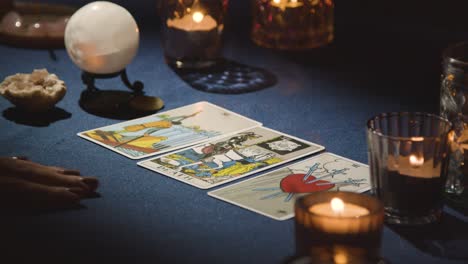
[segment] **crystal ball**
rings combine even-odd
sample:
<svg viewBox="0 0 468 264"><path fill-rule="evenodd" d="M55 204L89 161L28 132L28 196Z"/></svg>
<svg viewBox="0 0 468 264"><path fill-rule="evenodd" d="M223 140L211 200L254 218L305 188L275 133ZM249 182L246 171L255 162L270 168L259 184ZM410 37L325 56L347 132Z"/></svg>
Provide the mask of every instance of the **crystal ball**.
<svg viewBox="0 0 468 264"><path fill-rule="evenodd" d="M65 29L65 33L64 38L67 51L73 62L81 69L87 72L97 74L107 74L116 73L124 69L132 60L135 56L137 52L139 44L139 31L138 26L132 15L124 8L114 3L103 1L97 1L88 4L76 11L69 20Z"/></svg>

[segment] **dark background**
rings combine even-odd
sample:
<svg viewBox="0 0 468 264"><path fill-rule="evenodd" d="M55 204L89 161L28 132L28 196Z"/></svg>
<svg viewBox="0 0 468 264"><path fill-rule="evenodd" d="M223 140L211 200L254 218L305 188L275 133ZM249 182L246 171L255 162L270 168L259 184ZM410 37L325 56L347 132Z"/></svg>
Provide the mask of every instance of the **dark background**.
<svg viewBox="0 0 468 264"><path fill-rule="evenodd" d="M111 124L116 120L94 116L83 111L77 103L83 88L79 70L72 64L64 50L55 50L56 61L52 59L48 51L23 49L0 46L0 76L4 77L17 72L29 72L33 69L45 67L67 82L67 96L58 105L57 117L43 123L18 117L9 103L0 97L0 156L26 155L41 163L80 169L84 175L96 175L101 179L100 198L83 202L84 209L20 217L0 213L0 263L188 263L277 263L294 254L294 220L278 222L209 197L206 192L137 167L135 162L74 136L78 132ZM366 120L377 113L392 111L421 111L438 112L439 90L442 50L451 43L468 39L467 2L462 0L428 1L369 1L336 1L336 39L333 45L305 52L282 52L260 48L252 44L249 38L250 18L250 0L231 0L226 30L224 54L226 58L271 72L277 79L276 84L265 90L240 95L210 94L193 89L164 63L159 36L159 22L156 12L157 1L122 1L115 1L133 13L141 28L142 35L139 53L128 69L130 78L143 80L148 94L162 97L168 110L199 101L209 101L262 122L266 126L325 146L328 151L362 162L368 162L364 128ZM468 228L466 215L461 211L447 207L442 224L425 230L403 230L385 227L381 254L392 263L467 263ZM124 89L117 79L98 82L106 89ZM64 0L55 2L82 5L91 1Z"/></svg>

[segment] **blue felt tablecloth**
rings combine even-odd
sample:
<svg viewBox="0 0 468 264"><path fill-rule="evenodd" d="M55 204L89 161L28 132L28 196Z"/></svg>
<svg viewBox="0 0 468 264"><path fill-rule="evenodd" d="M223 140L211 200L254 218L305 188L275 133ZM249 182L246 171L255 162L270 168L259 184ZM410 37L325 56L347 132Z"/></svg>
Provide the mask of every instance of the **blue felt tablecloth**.
<svg viewBox="0 0 468 264"><path fill-rule="evenodd" d="M64 50L55 50L56 61L52 60L48 51L23 49L0 46L0 77L37 68L46 68L67 82L67 96L58 105L62 119L45 126L35 126L11 116L11 104L0 98L0 155L26 155L35 161L79 169L83 174L99 176L101 198L83 201L85 208L29 217L2 216L0 239L2 244L0 256L13 255L16 263L26 259L65 263L239 263L279 263L294 253L294 220L279 222L209 197L204 191L138 167L135 162L76 136L77 132L118 122L88 114L79 107L78 100L83 89L78 68L72 64ZM268 89L240 95L212 94L193 89L164 64L153 1L119 1L136 15L142 29L141 45L138 55L128 69L130 78L143 80L147 94L160 96L166 102L165 111L199 101L208 101L262 122L266 126L325 146L329 151L367 164L365 121L374 114L387 111L422 111L437 112L441 51L448 43L468 37L464 31L425 26L425 20L414 19L408 25L409 14L393 25L394 18L381 16L384 12L375 14L370 3L364 11L344 1L337 1L336 43L328 47L301 53L278 52L253 46L248 37L247 1L231 6L224 52L226 58L248 65L264 69L274 74L278 82ZM448 207L443 229L432 236L413 236L385 227L381 255L392 263L467 263L467 217ZM118 80L99 81L99 86L108 89L125 89ZM80 4L88 1L59 1Z"/></svg>

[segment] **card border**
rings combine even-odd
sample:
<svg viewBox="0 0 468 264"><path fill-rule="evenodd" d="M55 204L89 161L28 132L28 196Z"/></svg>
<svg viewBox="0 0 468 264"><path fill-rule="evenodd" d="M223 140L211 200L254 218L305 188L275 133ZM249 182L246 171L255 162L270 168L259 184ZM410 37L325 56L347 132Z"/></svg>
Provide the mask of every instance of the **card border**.
<svg viewBox="0 0 468 264"><path fill-rule="evenodd" d="M242 132L250 129L262 126L262 123L250 118L222 107L206 101L201 101L192 104L179 107L173 109L139 118L134 119L121 122L80 132L76 135L84 139L92 142L110 150L126 157L133 160L138 160L149 157L161 155L170 152L186 147L195 145L215 139L224 137L224 136ZM156 115L160 115L181 108L192 106L200 103L207 104L214 107L243 118L254 123L254 125L250 127L240 130L224 134L203 140L170 148L157 152L146 154L138 157L134 157L123 152L119 150L114 149L103 143L83 135L83 133L95 130L101 129L118 124L123 124L150 117Z"/></svg>
<svg viewBox="0 0 468 264"><path fill-rule="evenodd" d="M238 203L223 198L213 193L214 192L228 188L242 183L248 181L253 180L260 177L270 173L273 173L282 169L299 164L305 162L310 161L308 160L319 158L319 157L327 154L333 156L362 165L363 166L369 168L369 165L347 158L338 155L330 152L324 152L304 160L276 169L264 174L254 177L223 187L207 192L208 196L242 208L256 213L267 217L275 220L282 221L290 219L294 217L294 213L286 215L282 217L276 217L265 213L260 211ZM360 189L355 193L363 193L370 190L371 186ZM369 174L370 176L370 171Z"/></svg>
<svg viewBox="0 0 468 264"><path fill-rule="evenodd" d="M249 129L253 129L260 128L277 133L281 136L285 136L313 146L317 147L317 149L311 152L307 152L299 156L268 166L262 168L245 174L241 176L232 178L230 179L210 186L204 187L182 180L178 177L168 175L149 166L145 166L144 163L152 160L157 157L153 157L149 159L138 162L137 165L158 173L170 178L174 179L197 188L205 190L213 188L220 185L226 184L233 181L238 180L257 173L282 165L286 163L291 162L304 157L318 153L326 149L321 145L293 136L287 134L273 129L262 126L259 127L254 127ZM165 156L173 154L182 151L211 142L227 138L233 135L232 133L231 135L227 135L221 138L215 139L182 149L170 153L166 153ZM234 134L240 133L243 131L239 131ZM186 175L190 177L195 178L189 175Z"/></svg>

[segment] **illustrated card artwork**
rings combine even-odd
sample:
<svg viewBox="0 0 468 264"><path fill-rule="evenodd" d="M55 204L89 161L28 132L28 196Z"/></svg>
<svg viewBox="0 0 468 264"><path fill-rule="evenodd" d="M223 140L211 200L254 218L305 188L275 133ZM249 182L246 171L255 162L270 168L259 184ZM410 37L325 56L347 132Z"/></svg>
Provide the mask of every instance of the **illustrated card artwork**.
<svg viewBox="0 0 468 264"><path fill-rule="evenodd" d="M285 220L294 216L294 203L296 198L304 194L321 191L348 191L361 193L370 189L370 180L369 169L367 165L329 153L324 153L317 156L259 176L219 189L207 193L211 196L272 218L278 220Z"/></svg>
<svg viewBox="0 0 468 264"><path fill-rule="evenodd" d="M220 107L207 102L199 102L194 104L157 114L116 124L79 133L79 136L98 144L132 159L137 159L171 151L180 148L196 144L210 139L260 126L260 123Z"/></svg>
<svg viewBox="0 0 468 264"><path fill-rule="evenodd" d="M309 142L263 127L257 127L249 130L172 153L138 163L139 165L202 189L206 189L235 180L307 155L323 150L322 146Z"/></svg>

